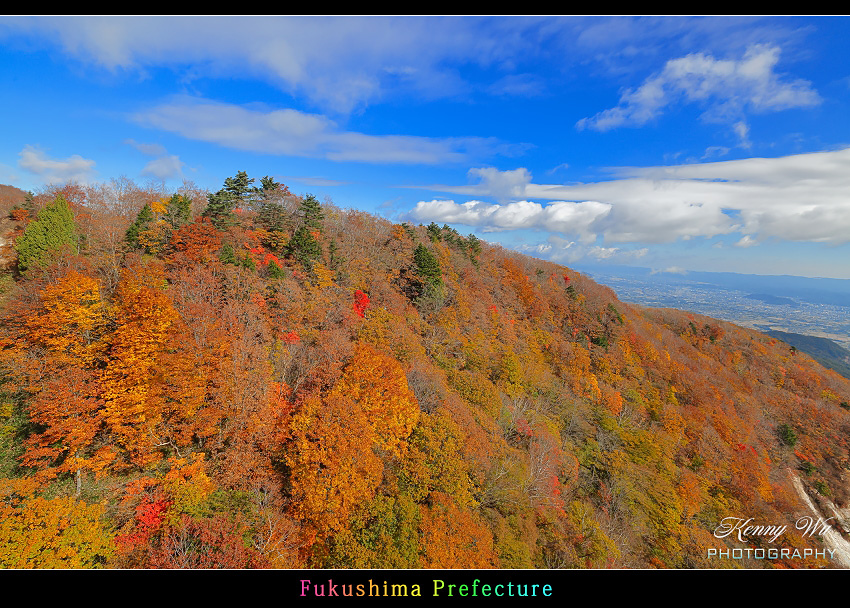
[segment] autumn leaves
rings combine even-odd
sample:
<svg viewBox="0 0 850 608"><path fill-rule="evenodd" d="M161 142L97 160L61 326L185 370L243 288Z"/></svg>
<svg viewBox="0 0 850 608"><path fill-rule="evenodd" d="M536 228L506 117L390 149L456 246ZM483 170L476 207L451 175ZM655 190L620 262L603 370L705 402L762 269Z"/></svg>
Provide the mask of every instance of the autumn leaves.
<svg viewBox="0 0 850 608"><path fill-rule="evenodd" d="M287 455L287 462L292 472L293 500L298 514L315 526L318 535L324 535L344 528L354 506L372 499L381 480L383 465L375 450L399 457L405 447L404 443L418 420L419 410L416 400L408 386L404 372L397 361L362 343L357 347L354 357L331 391L325 396L308 398L301 409L293 418L294 449Z"/></svg>

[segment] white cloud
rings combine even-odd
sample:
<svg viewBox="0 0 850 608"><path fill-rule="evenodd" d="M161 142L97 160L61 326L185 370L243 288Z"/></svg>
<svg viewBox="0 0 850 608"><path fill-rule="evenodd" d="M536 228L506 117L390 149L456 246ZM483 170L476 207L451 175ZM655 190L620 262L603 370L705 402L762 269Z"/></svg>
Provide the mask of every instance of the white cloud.
<svg viewBox="0 0 850 608"><path fill-rule="evenodd" d="M717 156L723 156L729 153L730 151L729 147L719 146L709 146L701 158L701 160L705 160L712 157Z"/></svg>
<svg viewBox="0 0 850 608"><path fill-rule="evenodd" d="M483 192L499 201L515 200L524 197L526 186L531 182L532 176L525 168L503 171L488 166L488 168L473 168L468 171L468 175L472 177L480 177L479 191Z"/></svg>
<svg viewBox="0 0 850 608"><path fill-rule="evenodd" d="M465 224L487 230L533 229L558 233L587 243L601 236L606 244L631 243L668 243L687 238L708 238L720 235L741 234L738 247L749 246L771 239L842 244L850 241L850 148L773 158L754 158L687 165L614 169L615 178L608 181L567 185L525 184L526 200L504 204L493 204L475 200L463 203L452 200L420 201L409 213L409 218L423 222L432 221ZM459 194L468 187L446 188Z"/></svg>
<svg viewBox="0 0 850 608"><path fill-rule="evenodd" d="M375 136L344 130L327 117L288 109L268 110L254 109L181 95L168 102L136 114L133 118L141 124L176 133L191 139L209 142L230 148L269 154L319 158L337 161L354 161L376 163L415 163L428 164L462 162L510 148L488 138L434 138L392 135Z"/></svg>
<svg viewBox="0 0 850 608"><path fill-rule="evenodd" d="M50 183L59 183L69 181L74 181L85 184L91 180L94 172L95 161L84 158L77 154L71 156L64 160L49 159L44 151L32 145L26 145L19 154L20 158L18 162L19 167L36 175Z"/></svg>
<svg viewBox="0 0 850 608"><path fill-rule="evenodd" d="M744 235L739 241L735 243L735 247L746 248L758 245L758 241L754 239L749 235Z"/></svg>
<svg viewBox="0 0 850 608"><path fill-rule="evenodd" d="M640 87L623 92L617 106L578 121L577 127L605 131L624 126L641 126L658 117L667 107L676 103L697 103L705 108L702 118L707 121L734 124L736 133L746 145L746 125L741 118L748 112L766 112L817 105L821 98L808 82L800 79L786 80L774 71L780 55L779 47L755 44L749 47L740 59L718 59L702 53L696 53L668 61L660 72L646 79Z"/></svg>
<svg viewBox="0 0 850 608"><path fill-rule="evenodd" d="M535 74L510 74L493 83L488 89L492 94L506 96L536 97L541 95L546 89L543 79L539 76Z"/></svg>
<svg viewBox="0 0 850 608"><path fill-rule="evenodd" d="M167 154L167 150L161 144L153 143L147 143L137 142L133 139L127 139L122 143L124 143L133 147L142 153L149 156L159 156Z"/></svg>
<svg viewBox="0 0 850 608"><path fill-rule="evenodd" d="M733 130L738 137L740 141L740 146L747 149L753 147L749 139L749 126L746 122L742 120L737 122L732 126Z"/></svg>
<svg viewBox="0 0 850 608"><path fill-rule="evenodd" d="M350 184L351 182L320 177L300 176L283 176L281 179L288 183L291 182L296 182L302 185L320 187L335 187Z"/></svg>
<svg viewBox="0 0 850 608"><path fill-rule="evenodd" d="M151 176L163 180L174 178L178 178L182 176L182 168L186 165L175 155L164 155L149 161L142 170L141 174Z"/></svg>
<svg viewBox="0 0 850 608"><path fill-rule="evenodd" d="M676 266L671 266L664 269L653 269L650 273L651 275L663 273L675 274L686 275L688 271L682 267Z"/></svg>
<svg viewBox="0 0 850 608"><path fill-rule="evenodd" d="M412 220L421 222L432 221L463 224L479 227L485 232L530 229L558 232L564 234L580 235L583 240L593 240L591 226L611 211L612 205L593 201L571 202L555 202L545 205L525 200L502 204L490 204L479 201L470 201L460 204L450 200L419 201L405 217Z"/></svg>
<svg viewBox="0 0 850 608"><path fill-rule="evenodd" d="M625 249L617 247L606 247L578 243L555 235L550 235L545 243L534 245L522 245L517 249L527 254L551 260L558 263L573 263L591 258L598 260L604 260L610 263L628 263L645 256L648 252L648 248L632 249Z"/></svg>
<svg viewBox="0 0 850 608"><path fill-rule="evenodd" d="M180 178L183 174L182 169L186 164L176 155L169 155L165 147L157 143L146 143L138 142L132 139L128 139L123 142L133 147L145 155L157 157L148 162L142 170L141 175L154 177L161 180L165 180L173 178Z"/></svg>
<svg viewBox="0 0 850 608"><path fill-rule="evenodd" d="M0 163L0 183L7 184L14 184L18 182L21 178L14 168L6 164Z"/></svg>
<svg viewBox="0 0 850 608"><path fill-rule="evenodd" d="M28 45L56 44L68 55L88 64L111 70L141 72L154 66L183 70L189 78L196 76L261 78L288 93L305 98L325 111L347 113L383 98L390 90L415 95L419 100L468 94L468 87L458 75L458 67L467 64L490 67L527 52L535 52L538 41L535 31L549 26L550 20L540 18L493 20L469 17L341 16L62 16L54 17L7 17L0 21L0 37L28 37ZM502 82L498 90L526 94L538 88L533 80L517 76Z"/></svg>

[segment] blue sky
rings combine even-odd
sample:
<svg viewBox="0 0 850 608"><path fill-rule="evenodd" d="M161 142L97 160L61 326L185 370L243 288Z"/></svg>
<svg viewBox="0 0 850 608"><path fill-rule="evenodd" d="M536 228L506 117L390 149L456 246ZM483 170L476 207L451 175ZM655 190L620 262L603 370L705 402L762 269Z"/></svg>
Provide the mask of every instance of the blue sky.
<svg viewBox="0 0 850 608"><path fill-rule="evenodd" d="M749 17L18 17L0 17L0 133L0 182L35 191L51 182L99 183L124 175L137 181L162 180L175 190L185 179L215 191L240 169L255 177L271 174L294 190L399 221L448 223L463 232L569 266L600 262L643 266L662 271L708 270L850 278L850 78L848 17Z"/></svg>

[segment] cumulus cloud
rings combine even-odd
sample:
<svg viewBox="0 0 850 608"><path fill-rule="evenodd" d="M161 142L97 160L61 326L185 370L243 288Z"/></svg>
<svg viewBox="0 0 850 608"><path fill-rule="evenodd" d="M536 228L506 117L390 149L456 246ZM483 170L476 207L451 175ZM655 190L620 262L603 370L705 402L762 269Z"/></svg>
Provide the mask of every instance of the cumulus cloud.
<svg viewBox="0 0 850 608"><path fill-rule="evenodd" d="M746 248L758 245L758 241L754 239L748 235L744 235L740 240L735 243L735 247Z"/></svg>
<svg viewBox="0 0 850 608"><path fill-rule="evenodd" d="M477 200L465 202L450 200L421 201L408 213L412 220L467 224L485 230L534 229L558 233L587 242L601 236L607 244L642 243L646 244L669 243L682 239L739 234L738 247L754 246L769 239L844 244L850 240L850 147L838 150L794 155L776 158L754 158L685 165L637 168L623 167L612 170L615 177L607 181L566 185L525 184L524 192L528 200L495 205Z"/></svg>
<svg viewBox="0 0 850 608"><path fill-rule="evenodd" d="M457 203L452 200L419 201L406 217L414 221L432 221L463 224L477 227L486 232L528 229L551 231L566 234L580 235L584 239L593 239L591 226L611 211L613 205L592 201L570 202L559 201L545 205L525 200L502 204L491 204L480 201L470 201L463 203Z"/></svg>
<svg viewBox="0 0 850 608"><path fill-rule="evenodd" d="M476 157L489 155L510 148L491 138L437 138L391 135L376 136L344 130L326 116L289 109L265 110L245 107L180 95L166 103L137 113L133 117L138 123L178 134L191 139L209 142L230 148L269 154L319 158L337 161L354 161L374 163L417 163L426 164L467 162Z"/></svg>
<svg viewBox="0 0 850 608"><path fill-rule="evenodd" d="M526 168L503 171L490 167L488 168L473 168L468 171L468 176L480 178L479 190L500 201L515 200L521 198L525 195L525 188L531 181L532 177Z"/></svg>
<svg viewBox="0 0 850 608"><path fill-rule="evenodd" d="M75 181L81 183L88 183L93 177L95 160L86 159L77 154L71 156L63 160L50 159L43 150L31 145L26 145L19 154L18 167L38 176L48 183L59 183L69 181Z"/></svg>
<svg viewBox="0 0 850 608"><path fill-rule="evenodd" d="M734 124L734 129L744 145L748 144L746 123L741 118L749 112L765 112L812 106L820 103L820 97L807 81L799 79L785 79L775 71L781 50L775 46L756 44L749 47L740 59L718 59L702 53L694 53L667 62L662 70L646 79L638 88L627 90L622 94L618 105L577 122L577 127L605 131L624 126L641 126L657 118L668 107L677 103L696 103L705 108L701 118L707 121Z"/></svg>

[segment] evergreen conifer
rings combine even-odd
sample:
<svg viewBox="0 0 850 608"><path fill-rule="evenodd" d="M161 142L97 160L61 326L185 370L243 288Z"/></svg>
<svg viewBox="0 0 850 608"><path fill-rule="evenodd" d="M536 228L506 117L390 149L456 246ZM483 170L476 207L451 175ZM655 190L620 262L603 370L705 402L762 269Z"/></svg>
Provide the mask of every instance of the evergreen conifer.
<svg viewBox="0 0 850 608"><path fill-rule="evenodd" d="M38 214L37 218L29 223L23 234L18 239L16 245L19 269L23 271L36 266L40 266L48 263L53 253L66 245L76 248L79 240L76 230L73 214L68 203L62 195L58 195L53 202L45 206Z"/></svg>

